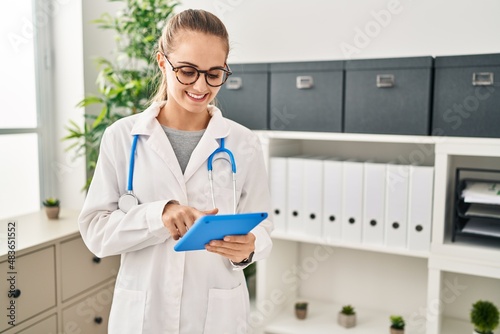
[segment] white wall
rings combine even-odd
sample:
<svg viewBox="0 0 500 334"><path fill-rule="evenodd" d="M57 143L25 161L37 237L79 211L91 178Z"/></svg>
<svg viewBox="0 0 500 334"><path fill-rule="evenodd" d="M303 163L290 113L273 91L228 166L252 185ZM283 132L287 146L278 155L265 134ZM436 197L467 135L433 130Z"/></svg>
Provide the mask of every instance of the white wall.
<svg viewBox="0 0 500 334"><path fill-rule="evenodd" d="M52 59L53 73L53 91L54 101L53 105L55 116L53 121L55 154L55 159L51 164L51 172L56 183L54 192L61 200L61 208L81 209L83 202L84 194L81 190L85 183L85 161L81 158L74 160L73 151L65 151L70 143L59 140L68 134L65 128L71 120L83 125L83 110L75 107L84 95L83 78L84 74L83 67L83 61L81 1L77 0L54 1L54 8L52 12L53 25L52 29L53 55Z"/></svg>
<svg viewBox="0 0 500 334"><path fill-rule="evenodd" d="M492 53L500 52L500 40L498 36L500 29L500 0L355 0L339 0L335 1L315 0L302 1L278 0L183 0L181 9L188 8L201 8L217 14L225 23L230 35L232 49L229 62L261 62L341 59L352 58L377 58L427 55L442 55ZM356 51L349 53L349 46Z"/></svg>

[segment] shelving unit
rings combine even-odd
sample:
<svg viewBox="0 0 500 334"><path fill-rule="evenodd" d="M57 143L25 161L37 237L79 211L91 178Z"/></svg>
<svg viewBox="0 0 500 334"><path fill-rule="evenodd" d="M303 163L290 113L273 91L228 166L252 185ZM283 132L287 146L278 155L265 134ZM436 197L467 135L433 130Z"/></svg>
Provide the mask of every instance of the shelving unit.
<svg viewBox="0 0 500 334"><path fill-rule="evenodd" d="M500 306L500 298L489 290L500 291L500 244L492 242L451 242L451 236L455 169L460 168L475 168L500 169L500 139L478 138L384 135L303 132L257 131L266 157L305 154L351 159L369 160L383 163L395 161L405 164L415 163L434 167L433 213L431 249L427 252L422 252L328 241L323 239L277 231L273 232L274 247L270 258L257 264L257 292L253 314L253 328L269 334L302 333L389 333L389 314L402 314L407 320L406 333L447 334L464 334L472 331L467 308L477 299L488 298ZM346 330L336 324L336 316L342 304L354 304L359 318L357 327ZM310 312L307 320L296 320L293 311L293 304L300 300L310 301ZM456 279L467 284L466 292L458 291L453 302L448 294Z"/></svg>

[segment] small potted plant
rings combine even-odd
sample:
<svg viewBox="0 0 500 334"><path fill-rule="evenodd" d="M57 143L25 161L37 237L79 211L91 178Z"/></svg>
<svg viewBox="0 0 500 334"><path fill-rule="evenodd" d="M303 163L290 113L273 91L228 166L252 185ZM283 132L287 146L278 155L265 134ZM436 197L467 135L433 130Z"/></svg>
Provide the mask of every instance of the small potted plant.
<svg viewBox="0 0 500 334"><path fill-rule="evenodd" d="M499 310L492 302L480 300L472 305L472 309L470 315L471 322L474 326L474 334L493 334L493 330L498 327L499 323Z"/></svg>
<svg viewBox="0 0 500 334"><path fill-rule="evenodd" d="M390 333L393 334L404 334L405 322L402 316L398 315L391 315L390 318L391 324L390 329Z"/></svg>
<svg viewBox="0 0 500 334"><path fill-rule="evenodd" d="M48 218L51 219L57 219L59 215L60 205L59 207L60 203L59 199L53 197L49 197L43 201L43 205L45 206L45 210Z"/></svg>
<svg viewBox="0 0 500 334"><path fill-rule="evenodd" d="M295 314L298 319L305 319L307 315L308 303L306 302L297 302L295 305Z"/></svg>
<svg viewBox="0 0 500 334"><path fill-rule="evenodd" d="M356 314L354 309L355 308L350 305L344 305L338 315L338 324L343 327L348 328L354 327L356 324Z"/></svg>

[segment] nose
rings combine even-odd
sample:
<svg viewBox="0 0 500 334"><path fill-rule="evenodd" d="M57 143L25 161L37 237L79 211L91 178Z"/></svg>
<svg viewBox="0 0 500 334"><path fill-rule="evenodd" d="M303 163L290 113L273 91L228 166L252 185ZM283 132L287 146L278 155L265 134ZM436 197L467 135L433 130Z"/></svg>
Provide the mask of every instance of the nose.
<svg viewBox="0 0 500 334"><path fill-rule="evenodd" d="M200 73L199 77L198 78L193 84L193 88L198 91L201 92L205 92L207 87L206 78L206 73Z"/></svg>

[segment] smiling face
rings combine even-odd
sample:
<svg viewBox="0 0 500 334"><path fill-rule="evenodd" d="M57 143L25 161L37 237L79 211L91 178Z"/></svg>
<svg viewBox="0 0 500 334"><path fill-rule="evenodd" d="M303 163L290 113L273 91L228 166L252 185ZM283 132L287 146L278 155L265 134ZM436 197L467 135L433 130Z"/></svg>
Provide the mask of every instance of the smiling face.
<svg viewBox="0 0 500 334"><path fill-rule="evenodd" d="M205 74L201 73L199 77L194 83L187 85L180 83L176 76L176 72L172 70L172 66L176 68L182 66L191 66L199 70L208 70L216 68L225 68L225 64L227 56L227 51L224 43L219 37L197 31L183 30L176 36L174 49L171 53L167 54L168 60L159 52L157 56L158 63L163 72L166 76L167 86L167 103L165 107L171 115L173 112L183 114L187 113L196 114L206 114L208 105L216 96L221 87L208 86L205 75L212 75L209 73ZM196 77L196 72L189 68L179 69L179 76L187 77L192 76Z"/></svg>

